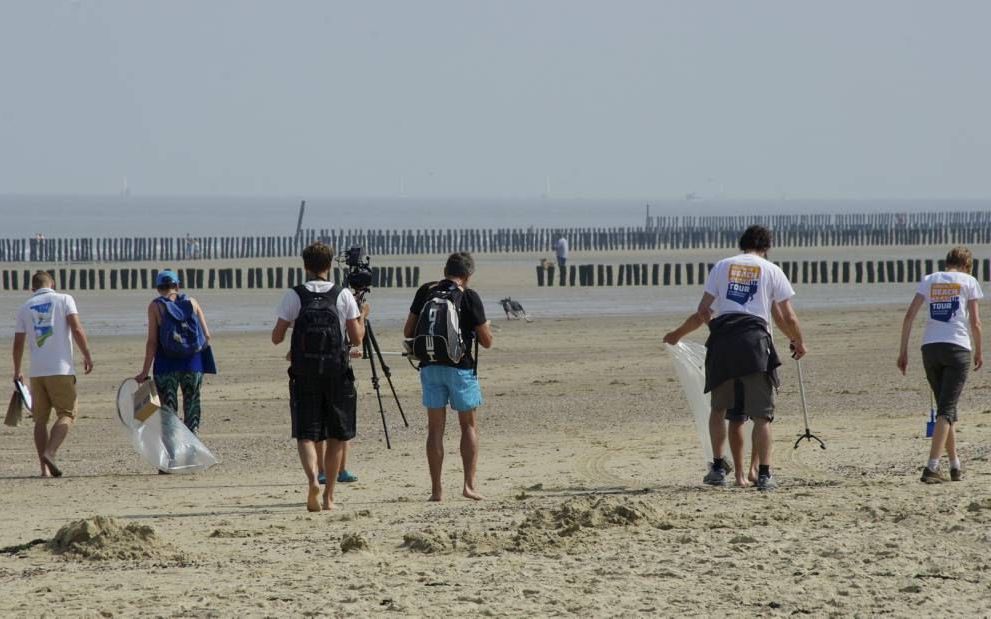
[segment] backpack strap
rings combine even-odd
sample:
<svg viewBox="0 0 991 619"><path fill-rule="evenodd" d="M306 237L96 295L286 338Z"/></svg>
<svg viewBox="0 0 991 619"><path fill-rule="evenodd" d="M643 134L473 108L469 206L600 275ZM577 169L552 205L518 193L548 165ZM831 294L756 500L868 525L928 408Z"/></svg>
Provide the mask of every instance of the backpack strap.
<svg viewBox="0 0 991 619"><path fill-rule="evenodd" d="M334 283L331 288L331 289L324 293L318 293L311 291L303 284L293 287L293 290L301 300L301 303L304 303L310 298L314 296L329 296L330 301L336 306L337 300L344 289Z"/></svg>
<svg viewBox="0 0 991 619"><path fill-rule="evenodd" d="M162 296L157 297L154 301L162 307L162 313L167 312L176 320L182 321L192 314L192 307L185 295L181 295L174 301ZM186 301L185 305L189 306L188 312L184 307L179 305L180 301Z"/></svg>

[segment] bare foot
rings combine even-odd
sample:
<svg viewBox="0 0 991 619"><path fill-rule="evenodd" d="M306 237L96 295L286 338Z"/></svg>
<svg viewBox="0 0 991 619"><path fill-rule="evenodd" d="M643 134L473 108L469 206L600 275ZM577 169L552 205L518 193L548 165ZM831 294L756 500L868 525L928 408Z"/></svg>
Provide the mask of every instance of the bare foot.
<svg viewBox="0 0 991 619"><path fill-rule="evenodd" d="M428 502L441 502L442 500L442 493L433 493L428 500Z"/></svg>
<svg viewBox="0 0 991 619"><path fill-rule="evenodd" d="M747 478L751 484L756 484L758 480L758 474L756 470L751 469L749 473Z"/></svg>
<svg viewBox="0 0 991 619"><path fill-rule="evenodd" d="M52 456L44 455L40 457L43 463L53 477L62 477L62 472L54 463L51 457Z"/></svg>
<svg viewBox="0 0 991 619"><path fill-rule="evenodd" d="M469 499L476 500L484 500L484 497L472 488L466 485L463 489L463 496Z"/></svg>
<svg viewBox="0 0 991 619"><path fill-rule="evenodd" d="M749 479L737 478L735 482L735 486L742 488L751 487L753 484Z"/></svg>
<svg viewBox="0 0 991 619"><path fill-rule="evenodd" d="M333 510L334 508L334 502L330 498L326 491L323 493L322 509L326 511Z"/></svg>
<svg viewBox="0 0 991 619"><path fill-rule="evenodd" d="M310 512L318 512L322 510L319 502L320 490L320 486L318 485L308 487L307 504L307 510Z"/></svg>

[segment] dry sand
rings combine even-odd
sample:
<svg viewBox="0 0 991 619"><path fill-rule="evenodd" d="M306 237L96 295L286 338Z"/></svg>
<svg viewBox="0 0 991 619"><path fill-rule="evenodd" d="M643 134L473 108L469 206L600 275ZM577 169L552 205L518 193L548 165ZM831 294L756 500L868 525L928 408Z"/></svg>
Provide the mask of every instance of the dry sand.
<svg viewBox="0 0 991 619"><path fill-rule="evenodd" d="M988 612L991 541L991 417L986 370L973 376L964 398L959 437L968 475L965 482L926 487L917 480L929 446L922 433L929 406L917 353L907 379L893 368L901 307L803 311L811 352L804 366L814 430L827 440L829 450L791 445L802 428L794 363L785 364L776 432L779 492L703 488L700 450L673 368L658 339L680 316L544 319L528 324L496 319L496 348L483 354L480 374L487 402L481 413L480 488L490 499L479 504L461 498L457 424L452 414L448 428L445 503L427 504L429 486L423 449L425 424L414 371L400 359L389 359L411 428L404 429L390 397L386 407L394 448L387 452L366 365L360 366L359 434L350 462L361 481L339 487L337 510L309 515L304 506L305 485L289 435L284 354L261 333L220 333L215 344L222 373L204 386L202 439L224 463L201 475L158 476L137 458L114 414L117 383L137 370L142 344L136 337L95 337L98 371L80 379L81 418L58 459L66 478L39 480L29 427L0 428L0 547L25 545L0 553L0 615L208 616L365 615L392 611L402 615L794 615L980 615ZM56 552L58 546L29 542L52 539L63 525L101 515L102 552ZM400 335L394 319L378 328L383 347L394 350ZM0 376L10 373L5 355Z"/></svg>

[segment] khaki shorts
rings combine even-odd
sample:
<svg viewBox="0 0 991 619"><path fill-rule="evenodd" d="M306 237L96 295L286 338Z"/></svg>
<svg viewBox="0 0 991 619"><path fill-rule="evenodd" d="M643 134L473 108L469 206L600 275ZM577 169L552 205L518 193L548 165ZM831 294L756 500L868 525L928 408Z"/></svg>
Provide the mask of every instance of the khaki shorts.
<svg viewBox="0 0 991 619"><path fill-rule="evenodd" d="M726 419L730 421L745 421L749 418L761 418L773 422L775 405L775 392L769 375L765 373L754 373L746 376L725 381L711 391L711 407L716 410L726 410Z"/></svg>
<svg viewBox="0 0 991 619"><path fill-rule="evenodd" d="M31 377L30 384L32 399L32 415L36 424L47 424L53 407L58 418L66 417L75 420L77 409L76 377L72 375L52 375L54 376Z"/></svg>

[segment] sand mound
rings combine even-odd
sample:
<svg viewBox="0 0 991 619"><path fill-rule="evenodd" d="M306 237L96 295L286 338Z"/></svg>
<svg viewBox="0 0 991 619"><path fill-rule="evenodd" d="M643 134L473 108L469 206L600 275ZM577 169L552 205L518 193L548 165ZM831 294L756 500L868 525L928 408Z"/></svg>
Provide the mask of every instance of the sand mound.
<svg viewBox="0 0 991 619"><path fill-rule="evenodd" d="M348 533L343 535L340 543L340 547L343 553L346 553L356 551L364 551L369 550L370 546L368 541L361 533Z"/></svg>
<svg viewBox="0 0 991 619"><path fill-rule="evenodd" d="M583 529L646 524L656 519L655 510L644 501L612 498L581 497L568 500L556 508L535 510L527 517L522 526L556 530L562 535L571 535Z"/></svg>
<svg viewBox="0 0 991 619"><path fill-rule="evenodd" d="M449 532L432 528L428 528L421 531L412 532L405 535L402 547L414 552L429 554L451 551L467 551L472 554L482 554L494 551L496 544L490 536L480 535L468 530L453 531Z"/></svg>
<svg viewBox="0 0 991 619"><path fill-rule="evenodd" d="M113 518L97 516L90 519L76 521L62 527L47 545L48 549L54 553L92 560L143 560L148 559L187 562L187 558L181 552L162 541L152 527L133 523L123 524Z"/></svg>
<svg viewBox="0 0 991 619"><path fill-rule="evenodd" d="M612 497L576 497L568 500L554 508L533 510L519 526L513 539L514 549L538 551L569 544L572 538L584 531L620 526L635 526L647 524L669 527L660 521L654 508L643 501Z"/></svg>

